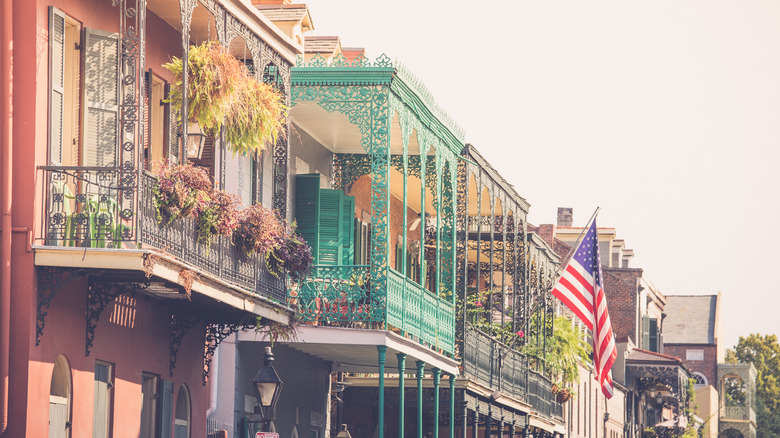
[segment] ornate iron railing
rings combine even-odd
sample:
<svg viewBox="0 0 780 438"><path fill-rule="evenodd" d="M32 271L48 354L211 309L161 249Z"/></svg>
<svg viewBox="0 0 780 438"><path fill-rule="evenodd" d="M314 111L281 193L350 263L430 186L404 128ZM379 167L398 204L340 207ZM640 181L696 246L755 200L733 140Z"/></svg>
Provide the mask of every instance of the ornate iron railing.
<svg viewBox="0 0 780 438"><path fill-rule="evenodd" d="M291 283L288 295L288 304L297 311L302 321L320 324L330 324L357 327L369 326L373 323L387 323L426 344L449 353L454 352L454 306L439 298L394 270L389 271L387 292L378 298L372 291L370 281L370 267L366 265L349 265L327 266L321 265L314 267L310 275L300 281Z"/></svg>
<svg viewBox="0 0 780 438"><path fill-rule="evenodd" d="M162 250L190 265L257 294L281 303L286 300L286 283L284 273L280 271L278 277L269 272L264 259L256 255L245 256L236 249L228 237L219 236L209 248L197 241L194 219L179 220L167 226L162 226L158 223L153 194L156 178L145 171L141 176L140 191L134 210L120 207L128 189L121 187L119 169L57 166L46 166L41 168L46 186L44 204L46 211L42 228L44 234L43 239L45 245L111 248L135 248L143 244Z"/></svg>
<svg viewBox="0 0 780 438"><path fill-rule="evenodd" d="M483 332L478 330L467 324L463 344L463 355L462 360L464 377L475 381L490 388L498 390L503 394L516 400L528 402L534 410L545 416L557 415L562 416L563 410L562 405L553 398L551 381L541 374L528 368L528 362L526 357L514 348L497 341Z"/></svg>

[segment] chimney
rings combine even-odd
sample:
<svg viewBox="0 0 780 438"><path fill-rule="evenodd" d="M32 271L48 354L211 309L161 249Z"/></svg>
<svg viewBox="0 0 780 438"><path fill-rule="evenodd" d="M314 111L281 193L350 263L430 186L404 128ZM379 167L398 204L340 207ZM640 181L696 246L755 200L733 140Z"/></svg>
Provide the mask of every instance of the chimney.
<svg viewBox="0 0 780 438"><path fill-rule="evenodd" d="M571 227L573 222L573 208L567 207L559 207L557 213L557 227Z"/></svg>
<svg viewBox="0 0 780 438"><path fill-rule="evenodd" d="M555 226L551 224L540 224L537 230L538 235L552 248L553 246L553 242L555 231Z"/></svg>

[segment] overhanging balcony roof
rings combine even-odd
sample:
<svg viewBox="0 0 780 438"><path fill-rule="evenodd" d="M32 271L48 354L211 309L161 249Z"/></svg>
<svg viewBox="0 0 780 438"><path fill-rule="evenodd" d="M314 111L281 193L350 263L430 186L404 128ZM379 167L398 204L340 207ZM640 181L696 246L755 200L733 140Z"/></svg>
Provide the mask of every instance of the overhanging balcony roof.
<svg viewBox="0 0 780 438"><path fill-rule="evenodd" d="M291 342L283 342L289 347L333 363L335 371L369 373L378 373L378 352L376 346L387 346L385 370L389 373L397 372L397 353L407 353L406 366L407 370L415 369L414 361L423 360L427 371L438 368L446 373L458 375L459 361L437 353L415 341L404 337L390 331L373 329L311 326L298 326L297 339ZM238 341L266 341L265 335L251 331L243 331L238 333Z"/></svg>
<svg viewBox="0 0 780 438"><path fill-rule="evenodd" d="M114 278L135 278L144 279L148 272L151 284L165 284L184 289L185 280L180 274L184 269L197 273L191 284L192 301L215 316L220 314L240 316L246 312L278 323L289 324L293 314L292 310L259 295L254 295L237 286L158 251L147 250L40 246L33 246L36 266L45 266L95 271L95 275L102 275ZM179 299L183 297L170 292L171 288L153 288L145 292L160 298ZM155 257L154 263L150 265L146 260L150 255Z"/></svg>

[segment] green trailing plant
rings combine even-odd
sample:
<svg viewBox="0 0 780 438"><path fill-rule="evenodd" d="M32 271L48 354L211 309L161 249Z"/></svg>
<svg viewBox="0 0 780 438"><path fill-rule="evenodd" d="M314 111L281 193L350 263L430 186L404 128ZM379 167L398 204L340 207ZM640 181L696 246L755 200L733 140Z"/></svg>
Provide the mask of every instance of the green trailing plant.
<svg viewBox="0 0 780 438"><path fill-rule="evenodd" d="M258 253L265 257L279 245L280 240L285 234L285 226L282 219L279 218L276 212L261 205L255 204L243 210L239 213L238 224L232 234L232 242L247 256L253 253Z"/></svg>
<svg viewBox="0 0 780 438"><path fill-rule="evenodd" d="M187 164L173 164L166 159L159 167L157 183L153 190L153 196L158 222L163 225L167 225L174 221L188 217L199 200L208 194L212 189L212 182L204 169Z"/></svg>
<svg viewBox="0 0 780 438"><path fill-rule="evenodd" d="M591 361L590 356L591 346L583 340L584 334L573 325L571 320L561 316L554 319L552 336L547 339L544 345L529 343L523 348L523 352L529 357L546 363L546 370L554 380L558 380L562 382L559 386L579 383L579 375L578 364Z"/></svg>
<svg viewBox="0 0 780 438"><path fill-rule="evenodd" d="M240 61L230 54L227 48L214 41L209 41L199 45L190 47L188 54L188 84L187 89L189 122L197 122L203 131L213 136L224 126L228 146L233 153L244 153L252 151L262 151L268 142L275 143L279 135L283 135L286 109L281 96L272 86L256 79ZM183 92L183 60L175 57L165 65L174 75L169 101L175 111L181 111Z"/></svg>
<svg viewBox="0 0 780 438"><path fill-rule="evenodd" d="M228 193L219 189L206 193L201 193L195 207L194 214L196 217L196 230L199 242L203 244L210 245L217 235L230 236L238 225L240 199L237 195Z"/></svg>

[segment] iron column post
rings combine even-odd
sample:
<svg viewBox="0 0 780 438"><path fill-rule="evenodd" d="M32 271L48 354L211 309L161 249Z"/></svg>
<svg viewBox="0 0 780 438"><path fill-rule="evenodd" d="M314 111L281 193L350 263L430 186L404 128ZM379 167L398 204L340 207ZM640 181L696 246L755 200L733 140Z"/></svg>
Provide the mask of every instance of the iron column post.
<svg viewBox="0 0 780 438"><path fill-rule="evenodd" d="M433 437L438 438L439 434L439 422L440 394L439 394L441 374L441 369L437 368L433 368L433 373L434 397L434 433Z"/></svg>
<svg viewBox="0 0 780 438"><path fill-rule="evenodd" d="M454 374L450 374L449 377L450 401L450 422L449 420L450 435L449 433L450 438L454 438L455 430L455 381L456 377Z"/></svg>
<svg viewBox="0 0 780 438"><path fill-rule="evenodd" d="M425 361L416 361L417 371L416 378L417 376L417 438L423 438L423 429L422 431L423 423L423 404L422 383L424 371Z"/></svg>
<svg viewBox="0 0 780 438"><path fill-rule="evenodd" d="M404 438L405 422L404 414L405 416L405 360L407 355L404 353L397 353L398 368L399 376L399 417L398 415L399 429L398 434L399 438Z"/></svg>
<svg viewBox="0 0 780 438"><path fill-rule="evenodd" d="M378 354L379 373L378 394L378 438L384 438L384 378L387 346L381 345L377 346Z"/></svg>

